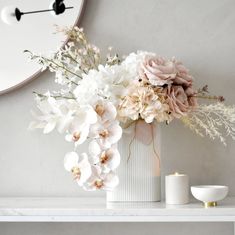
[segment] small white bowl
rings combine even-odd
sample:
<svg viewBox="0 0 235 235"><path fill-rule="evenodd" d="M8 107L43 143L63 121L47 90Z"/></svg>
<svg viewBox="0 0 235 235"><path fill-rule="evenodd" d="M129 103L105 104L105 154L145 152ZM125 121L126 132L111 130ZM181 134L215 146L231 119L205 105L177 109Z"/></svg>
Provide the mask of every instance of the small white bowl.
<svg viewBox="0 0 235 235"><path fill-rule="evenodd" d="M217 202L223 199L227 196L228 192L228 188L227 186L213 185L201 185L197 186L192 186L191 189L192 195L198 200L203 202L205 207L212 207L217 205Z"/></svg>

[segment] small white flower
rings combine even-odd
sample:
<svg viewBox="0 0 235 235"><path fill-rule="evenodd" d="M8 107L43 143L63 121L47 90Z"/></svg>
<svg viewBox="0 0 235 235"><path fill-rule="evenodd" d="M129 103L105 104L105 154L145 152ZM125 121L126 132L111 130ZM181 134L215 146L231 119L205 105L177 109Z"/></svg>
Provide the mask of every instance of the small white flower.
<svg viewBox="0 0 235 235"><path fill-rule="evenodd" d="M104 151L99 155L94 158L96 162L100 165L103 171L103 172L107 172L115 170L119 165L120 163L120 156L119 151L115 148L111 148L109 149Z"/></svg>
<svg viewBox="0 0 235 235"><path fill-rule="evenodd" d="M111 148L107 149L102 149L102 147L96 142L98 141L92 141L89 145L90 160L93 164L98 165L100 166L103 172L107 173L107 172L115 170L119 165L120 163L120 156L119 152L116 147L117 146L112 146Z"/></svg>
<svg viewBox="0 0 235 235"><path fill-rule="evenodd" d="M110 172L107 174L101 173L101 169L99 167L95 166L93 166L92 169L92 175L89 179L83 186L84 189L88 191L103 190L110 191L112 190L118 185L119 181L118 177L114 172Z"/></svg>
<svg viewBox="0 0 235 235"><path fill-rule="evenodd" d="M92 140L89 144L88 147L88 151L91 156L96 156L100 154L102 150L101 146L100 146L96 140Z"/></svg>
<svg viewBox="0 0 235 235"><path fill-rule="evenodd" d="M64 165L65 169L73 174L74 178L81 187L90 177L92 173L90 163L89 163L87 155L84 153L80 156L75 152L70 152L68 153L67 153L64 159Z"/></svg>
<svg viewBox="0 0 235 235"><path fill-rule="evenodd" d="M69 142L74 142L75 144L75 146L77 146L85 142L87 139L89 132L89 125L82 123L80 123L78 118L77 118L73 120L73 122L70 127L68 131L69 132L65 137L65 139Z"/></svg>
<svg viewBox="0 0 235 235"><path fill-rule="evenodd" d="M108 122L108 121L104 123L96 123L95 125L91 126L90 135L93 138L98 139L100 145L104 147L102 148L110 148L111 146L119 141L122 135L122 129L120 126L118 121Z"/></svg>
<svg viewBox="0 0 235 235"><path fill-rule="evenodd" d="M77 146L85 142L87 138L89 133L90 125L95 123L97 120L97 115L96 113L91 106L83 106L74 114L75 116L71 123L68 129L68 133L65 138L66 138L67 141L72 142L72 140L75 144L75 146Z"/></svg>
<svg viewBox="0 0 235 235"><path fill-rule="evenodd" d="M95 103L94 108L97 114L101 120L101 121L105 122L106 121L111 121L115 119L117 114L117 112L115 106L110 102L108 102L103 100L99 100Z"/></svg>

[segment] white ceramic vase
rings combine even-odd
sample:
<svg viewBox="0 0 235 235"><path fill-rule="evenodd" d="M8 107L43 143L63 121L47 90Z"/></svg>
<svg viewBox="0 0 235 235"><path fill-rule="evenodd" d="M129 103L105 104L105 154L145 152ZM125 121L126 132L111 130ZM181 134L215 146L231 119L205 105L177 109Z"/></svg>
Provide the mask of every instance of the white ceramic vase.
<svg viewBox="0 0 235 235"><path fill-rule="evenodd" d="M107 202L128 202L146 201L144 202L153 201L161 201L161 189L160 166L160 161L159 157L160 153L160 130L156 125L137 122L124 130L123 136L118 145L121 157L121 163L116 171L120 181L118 186L113 192L107 192Z"/></svg>

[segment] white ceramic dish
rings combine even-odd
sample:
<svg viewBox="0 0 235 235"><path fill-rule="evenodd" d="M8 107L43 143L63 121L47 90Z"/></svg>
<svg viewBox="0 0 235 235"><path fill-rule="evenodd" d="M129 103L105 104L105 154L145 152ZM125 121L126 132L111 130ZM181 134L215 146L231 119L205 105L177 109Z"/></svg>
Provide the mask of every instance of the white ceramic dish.
<svg viewBox="0 0 235 235"><path fill-rule="evenodd" d="M228 188L227 186L215 185L200 185L198 186L192 186L191 189L192 195L198 200L203 202L205 207L207 207L216 206L218 201L222 200L223 199L227 196L228 192Z"/></svg>

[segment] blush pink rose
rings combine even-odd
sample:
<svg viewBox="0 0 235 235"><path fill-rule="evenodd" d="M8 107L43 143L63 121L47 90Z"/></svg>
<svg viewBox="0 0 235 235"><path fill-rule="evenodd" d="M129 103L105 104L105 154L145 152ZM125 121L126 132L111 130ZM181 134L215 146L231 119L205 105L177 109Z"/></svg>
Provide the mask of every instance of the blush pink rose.
<svg viewBox="0 0 235 235"><path fill-rule="evenodd" d="M189 105L192 107L190 108L194 108L197 107L198 103L197 100L196 96L195 98L196 93L193 89L192 86L190 86L186 88L185 91L186 96L187 94Z"/></svg>
<svg viewBox="0 0 235 235"><path fill-rule="evenodd" d="M140 78L143 80L147 80L151 84L155 86L163 86L163 85L172 83L172 81L176 76L177 73L176 68L173 62L172 61L168 61L161 57L148 56L147 55L145 59L142 63L139 72Z"/></svg>
<svg viewBox="0 0 235 235"><path fill-rule="evenodd" d="M162 86L168 84L181 85L185 87L185 88L192 85L192 77L189 73L189 72L182 63L174 59L174 58L170 60L167 60L161 57L153 56L146 56L140 67L139 74L140 78L144 81L148 81L151 85L158 86Z"/></svg>
<svg viewBox="0 0 235 235"><path fill-rule="evenodd" d="M176 68L177 73L175 79L174 77L173 84L176 85L181 85L185 87L188 87L192 85L193 79L191 75L189 74L189 70L187 69L186 68L182 63L183 62L178 61L173 58L172 61L174 64Z"/></svg>
<svg viewBox="0 0 235 235"><path fill-rule="evenodd" d="M196 106L196 101L192 99L191 101L191 99L192 97L187 95L189 94L191 95L193 91L193 90L188 89L185 91L183 87L178 85L170 85L164 89L164 93L165 92L167 97L166 102L168 105L170 110L170 114L174 117L176 118L180 118L183 116L187 115L188 112L192 109L195 104Z"/></svg>

